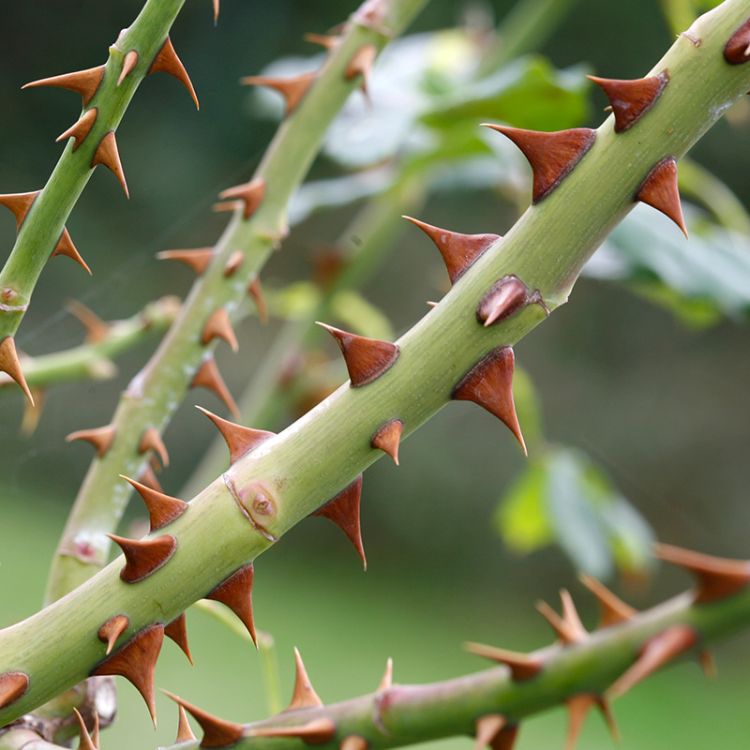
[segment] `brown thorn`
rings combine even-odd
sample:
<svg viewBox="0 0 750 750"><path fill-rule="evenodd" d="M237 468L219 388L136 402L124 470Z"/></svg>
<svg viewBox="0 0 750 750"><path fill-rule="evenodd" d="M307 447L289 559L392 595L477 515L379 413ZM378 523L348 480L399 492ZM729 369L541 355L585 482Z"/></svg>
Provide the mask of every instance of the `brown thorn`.
<svg viewBox="0 0 750 750"><path fill-rule="evenodd" d="M326 35L314 33L306 33L303 37L305 41L321 46L328 50L334 49L341 41L341 37L334 35Z"/></svg>
<svg viewBox="0 0 750 750"><path fill-rule="evenodd" d="M163 251L157 254L158 260L176 260L186 265L190 268L198 275L202 275L208 267L214 256L214 247L186 250L171 250Z"/></svg>
<svg viewBox="0 0 750 750"><path fill-rule="evenodd" d="M86 331L86 343L95 344L100 342L106 339L110 331L110 325L95 314L92 310L82 303L76 300L69 300L66 305L66 310L79 321Z"/></svg>
<svg viewBox="0 0 750 750"><path fill-rule="evenodd" d="M25 403L24 410L19 430L22 435L29 437L34 434L39 424L43 411L45 395L45 391L39 388L30 388L35 401L34 406L27 402Z"/></svg>
<svg viewBox="0 0 750 750"><path fill-rule="evenodd" d="M80 254L74 244L66 227L62 233L58 242L50 257L54 257L62 255L68 257L77 263L90 275L92 275L92 271Z"/></svg>
<svg viewBox="0 0 750 750"><path fill-rule="evenodd" d="M255 303L259 319L262 325L266 325L269 319L268 310L260 278L256 273L246 290Z"/></svg>
<svg viewBox="0 0 750 750"><path fill-rule="evenodd" d="M600 627L608 627L629 620L637 614L637 610L632 607L620 599L598 580L591 576L584 574L580 574L579 579L584 586L594 595L599 603L601 611Z"/></svg>
<svg viewBox="0 0 750 750"><path fill-rule="evenodd" d="M169 466L169 454L162 438L157 428L152 426L145 430L141 438L138 448L138 452L142 455L152 451L158 456L163 466Z"/></svg>
<svg viewBox="0 0 750 750"><path fill-rule="evenodd" d="M489 327L510 317L526 306L533 303L539 304L548 315L549 311L542 299L541 294L537 291L532 293L523 281L514 275L506 275L494 284L482 299L477 309L476 315L478 322L485 327Z"/></svg>
<svg viewBox="0 0 750 750"><path fill-rule="evenodd" d="M398 345L388 342L361 336L318 322L318 324L330 333L336 340L343 354L353 388L360 387L371 383L390 369L398 358L400 351Z"/></svg>
<svg viewBox="0 0 750 750"><path fill-rule="evenodd" d="M381 450L392 458L397 467L399 464L399 447L404 425L400 419L392 419L381 425L371 438L371 446L375 449Z"/></svg>
<svg viewBox="0 0 750 750"><path fill-rule="evenodd" d="M367 562L362 540L360 511L362 487L362 475L359 475L356 480L349 485L341 492L311 515L327 518L341 529L354 546L363 564L364 569L367 570Z"/></svg>
<svg viewBox="0 0 750 750"><path fill-rule="evenodd" d="M594 144L596 137L596 131L586 128L578 128L553 132L544 132L527 130L492 124L483 125L499 132L514 142L524 154L532 167L533 175L533 202L537 203L549 195L575 167Z"/></svg>
<svg viewBox="0 0 750 750"><path fill-rule="evenodd" d="M154 726L156 726L156 712L154 690L154 673L157 660L161 650L164 634L164 628L160 623L148 627L141 631L117 651L109 656L90 672L92 676L122 676L131 682L141 694L148 707Z"/></svg>
<svg viewBox="0 0 750 750"><path fill-rule="evenodd" d="M565 589L560 590L560 596L562 604L563 619L570 633L574 634L575 641L580 642L584 640L588 637L588 633L582 623L571 594Z"/></svg>
<svg viewBox="0 0 750 750"><path fill-rule="evenodd" d="M127 629L130 623L129 618L123 614L119 614L107 620L99 629L97 634L100 641L107 645L106 652L106 656L111 653L117 641Z"/></svg>
<svg viewBox="0 0 750 750"><path fill-rule="evenodd" d="M19 671L0 673L0 709L6 708L22 697L28 689L30 681L28 675Z"/></svg>
<svg viewBox="0 0 750 750"><path fill-rule="evenodd" d="M695 646L697 639L695 631L690 627L683 625L675 625L648 640L641 649L636 662L607 690L607 698L613 698L620 697L637 684L676 658Z"/></svg>
<svg viewBox="0 0 750 750"><path fill-rule="evenodd" d="M96 743L93 740L90 734L83 718L78 709L74 707L73 710L78 722L80 739L79 741L78 750L98 750Z"/></svg>
<svg viewBox="0 0 750 750"><path fill-rule="evenodd" d="M153 532L161 529L168 525L184 514L189 509L189 504L183 500L169 496L145 484L136 481L123 475L119 476L129 483L139 494L144 502L150 518L150 531Z"/></svg>
<svg viewBox="0 0 750 750"><path fill-rule="evenodd" d="M718 670L714 656L712 652L708 650L702 650L698 655L698 662L705 676L709 679L715 679L718 674Z"/></svg>
<svg viewBox="0 0 750 750"><path fill-rule="evenodd" d="M208 594L205 598L222 603L234 612L247 629L257 648L257 639L253 617L252 594L254 579L254 571L252 563L240 568L226 579Z"/></svg>
<svg viewBox="0 0 750 750"><path fill-rule="evenodd" d="M105 72L105 65L97 67L37 80L25 84L21 89L50 86L62 88L81 94L83 101L83 107L87 106L96 93L103 79Z"/></svg>
<svg viewBox="0 0 750 750"><path fill-rule="evenodd" d="M276 91L282 95L285 101L285 117L291 115L300 103L318 76L318 72L309 72L288 78L282 78L263 76L247 76L240 79L241 85L254 85L267 87Z"/></svg>
<svg viewBox="0 0 750 750"><path fill-rule="evenodd" d="M659 211L676 223L687 239L688 233L684 218L679 191L677 161L672 157L667 157L656 165L648 175L637 191L635 199L651 206Z"/></svg>
<svg viewBox="0 0 750 750"><path fill-rule="evenodd" d="M610 702L605 698L597 696L596 701L597 706L604 719L611 736L615 743L619 743L621 740L621 734L612 710Z"/></svg>
<svg viewBox="0 0 750 750"><path fill-rule="evenodd" d="M34 399L23 373L18 355L16 350L14 338L7 335L4 339L0 340L0 372L5 372L17 383L24 393L28 402L32 406L36 405Z"/></svg>
<svg viewBox="0 0 750 750"><path fill-rule="evenodd" d="M580 634L570 622L561 616L544 601L539 601L536 606L537 611L546 619L557 635L562 644L567 645L576 643L581 640Z"/></svg>
<svg viewBox="0 0 750 750"><path fill-rule="evenodd" d="M513 392L514 354L511 346L497 348L487 355L464 376L454 389L451 397L455 400L465 400L474 402L501 420L511 431L518 441L525 455L528 454L516 411Z"/></svg>
<svg viewBox="0 0 750 750"><path fill-rule="evenodd" d="M221 339L227 343L234 352L238 351L239 345L226 308L219 308L209 317L202 331L201 340L202 344L207 345L216 338Z"/></svg>
<svg viewBox="0 0 750 750"><path fill-rule="evenodd" d="M60 142L72 137L76 140L72 149L74 153L85 140L97 120L98 113L98 109L94 107L85 112L73 125L56 138L56 142Z"/></svg>
<svg viewBox="0 0 750 750"><path fill-rule="evenodd" d="M750 59L750 17L737 30L728 41L724 49L724 58L729 64L736 65L747 63Z"/></svg>
<svg viewBox="0 0 750 750"><path fill-rule="evenodd" d="M669 72L665 70L657 75L634 80L608 79L589 75L587 78L602 88L610 102L615 118L615 132L619 133L627 130L637 122L651 109L662 93L669 81Z"/></svg>
<svg viewBox="0 0 750 750"><path fill-rule="evenodd" d="M12 212L16 220L16 228L19 232L25 218L37 197L42 191L31 191L31 192L0 195L0 204Z"/></svg>
<svg viewBox="0 0 750 750"><path fill-rule="evenodd" d="M423 231L433 242L443 257L451 283L455 283L490 246L502 238L496 234L462 234L437 227L409 216L402 217Z"/></svg>
<svg viewBox="0 0 750 750"><path fill-rule="evenodd" d="M155 490L158 492L164 491L152 466L146 465L139 476L139 482L149 489Z"/></svg>
<svg viewBox="0 0 750 750"><path fill-rule="evenodd" d="M116 435L116 428L112 425L108 425L103 427L77 431L69 434L65 439L67 443L80 440L87 442L94 446L96 453L99 458L103 458L107 453L111 447Z"/></svg>
<svg viewBox="0 0 750 750"><path fill-rule="evenodd" d="M378 693L387 690L393 686L393 660L390 656L386 662L385 670L378 687Z"/></svg>
<svg viewBox="0 0 750 750"><path fill-rule="evenodd" d="M132 584L138 583L156 572L168 562L176 550L177 546L176 538L166 535L153 539L135 540L108 534L108 537L120 547L125 557L126 563L120 573L120 577L124 582Z"/></svg>
<svg viewBox="0 0 750 750"><path fill-rule="evenodd" d="M263 199L265 192L265 181L261 178L256 178L247 183L225 189L218 195L222 200L239 201L244 206L243 213L244 219L247 220L253 215L260 205Z"/></svg>
<svg viewBox="0 0 750 750"><path fill-rule="evenodd" d="M157 54L149 69L148 74L160 72L164 72L174 77L183 84L189 93L194 103L197 110L201 108L194 88L190 78L182 62L178 56L172 44L171 40L168 36L163 45Z"/></svg>
<svg viewBox="0 0 750 750"><path fill-rule="evenodd" d="M184 612L165 627L164 634L180 647L187 658L191 665L195 664L189 647L186 618L186 614Z"/></svg>
<svg viewBox="0 0 750 750"><path fill-rule="evenodd" d="M240 418L239 409L227 387L212 356L205 360L196 373L190 386L194 388L201 387L211 391L224 403L235 418Z"/></svg>
<svg viewBox="0 0 750 750"><path fill-rule="evenodd" d="M275 436L275 433L251 428L224 419L202 407L195 407L211 420L222 435L227 444L230 455L230 463L234 463L240 458L267 440Z"/></svg>
<svg viewBox="0 0 750 750"><path fill-rule="evenodd" d="M225 265L223 273L224 278L230 278L235 275L242 265L244 261L244 253L240 250L236 250L230 256Z"/></svg>
<svg viewBox="0 0 750 750"><path fill-rule="evenodd" d="M197 739L190 726L188 717L184 707L180 704L178 704L178 711L179 715L178 724L178 728L175 742L180 743L194 741Z"/></svg>
<svg viewBox="0 0 750 750"><path fill-rule="evenodd" d="M109 131L102 139L92 159L91 166L92 169L101 163L116 175L127 198L130 197L128 188L119 154L117 146L115 131Z"/></svg>
<svg viewBox="0 0 750 750"><path fill-rule="evenodd" d="M334 737L336 730L336 724L329 718L318 718L308 722L300 726L257 728L252 730L252 736L258 737L291 738L296 738L310 744L322 744L328 742Z"/></svg>
<svg viewBox="0 0 750 750"><path fill-rule="evenodd" d="M220 0L213 0L213 7L214 25L217 25L218 23L220 12Z"/></svg>
<svg viewBox="0 0 750 750"><path fill-rule="evenodd" d="M378 51L374 44L366 44L358 49L353 55L347 65L345 72L345 76L346 80L350 81L360 76L362 77L362 83L361 87L364 94L369 100L369 95L370 77Z"/></svg>
<svg viewBox="0 0 750 750"><path fill-rule="evenodd" d="M483 748L490 748L493 750L503 750L511 748L515 739L515 733L514 731L512 737L508 737L508 730L513 730L514 728L510 726L506 717L499 714L487 714L476 719L475 736L475 750L483 750Z"/></svg>
<svg viewBox="0 0 750 750"><path fill-rule="evenodd" d="M306 708L315 708L322 707L324 704L312 686L299 650L295 646L294 650L295 666L295 682L292 699L289 705L285 710L287 711Z"/></svg>
<svg viewBox="0 0 750 750"><path fill-rule="evenodd" d="M369 744L365 738L358 735L348 735L343 739L339 745L339 750L368 750Z"/></svg>
<svg viewBox="0 0 750 750"><path fill-rule="evenodd" d="M244 735L244 726L223 720L185 701L171 692L163 690L164 694L190 713L202 728L204 734L200 744L200 748L221 748L233 745L240 741Z"/></svg>
<svg viewBox="0 0 750 750"><path fill-rule="evenodd" d="M122 69L117 82L117 86L120 86L123 82L133 71L137 65L139 60L139 53L135 50L131 50L126 53L123 63Z"/></svg>
<svg viewBox="0 0 750 750"><path fill-rule="evenodd" d="M539 674L544 666L541 657L511 651L504 649L472 642L469 642L463 645L466 651L481 657L504 665L509 668L514 681L521 682L532 678Z"/></svg>
<svg viewBox="0 0 750 750"><path fill-rule="evenodd" d="M590 694L578 694L567 699L566 703L569 719L566 742L566 750L574 750L579 738L582 729L589 712L596 704L596 697Z"/></svg>

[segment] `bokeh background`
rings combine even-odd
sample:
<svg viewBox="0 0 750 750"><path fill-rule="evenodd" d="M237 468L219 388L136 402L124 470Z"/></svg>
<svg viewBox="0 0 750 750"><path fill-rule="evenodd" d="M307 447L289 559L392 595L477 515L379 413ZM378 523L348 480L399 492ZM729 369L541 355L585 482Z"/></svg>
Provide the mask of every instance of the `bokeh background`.
<svg viewBox="0 0 750 750"><path fill-rule="evenodd" d="M594 608L575 582L575 566L557 545L523 557L508 551L493 523L498 502L524 467L516 446L492 418L477 409L456 405L446 409L403 446L400 469L383 460L367 472L363 514L370 570L364 575L339 532L317 519L301 525L256 566L255 618L276 640L284 695L292 688L292 646L300 646L318 693L330 702L375 689L388 656L394 657L397 681L416 682L452 677L483 666L459 647L464 640L482 640L515 649L538 647L551 637L533 609L536 598L554 599L561 585L573 588L587 621L593 624ZM583 279L571 302L517 347L517 357L539 389L547 439L583 449L664 540L727 556L748 556L747 464L750 351L741 314L698 330L617 284ZM133 198L127 203L111 175L99 169L68 223L76 243L95 271L93 280L62 259L44 273L17 342L34 355L78 344L81 328L63 307L67 298L81 299L105 319L125 318L164 293L186 294L189 272L153 260L160 249L211 244L227 219L209 210L217 191L249 176L276 125L258 114L236 80L285 55L311 54L303 32L323 31L344 19L354 4L348 0L225 0L218 30L211 27L209 0L189 0L171 35L202 99L198 115L179 86L166 77L153 77L140 89L117 135ZM91 457L85 448L63 443L70 431L108 422L120 391L149 354L146 345L120 359L118 378L104 383L64 384L50 391L41 424L30 439L17 435L22 408L16 392L0 392L0 627L32 613L39 606L55 541ZM76 98L59 90L19 92L28 80L101 63L109 45L140 9L138 0L5 3L0 31L0 191L26 191L42 186L61 150L53 140L78 114ZM743 636L717 649L720 679L708 683L694 664L684 664L654 678L616 704L626 749L748 747L750 640ZM656 0L580 0L541 50L558 68L584 62L601 75L626 78L644 74L674 37ZM202 612L189 615L195 669L169 644L159 665L157 683L229 718L248 721L267 715L261 668L256 652ZM440 261L418 236L408 232L363 292L401 332L424 314L423 301L441 292ZM514 212L491 191L459 190L432 199L422 212L424 218L461 231L504 232ZM263 276L272 287L308 277L315 247L335 241L355 209L317 215L290 236ZM692 154L726 182L747 207L750 197L747 127L720 122ZM119 724L104 737L108 749L148 748L172 741L176 711L160 698L161 724L155 735L132 686L122 684ZM214 436L194 414L191 397L166 434L173 462L161 477L167 491L177 493ZM252 318L240 327L241 354L220 357L235 394L249 381L278 329L278 322L262 329ZM647 606L688 583L679 573L656 567L649 577L630 575L611 584L636 606ZM521 732L520 750L562 747L565 718L561 709L528 722ZM466 5L450 0L433 0L413 28L429 31L454 26L465 18ZM586 750L611 746L601 721L591 718L580 746ZM470 6L501 19L513 3L490 0ZM12 247L13 219L0 217L0 242ZM312 174L323 177L337 171L323 159ZM469 738L432 744L468 749ZM601 119L592 105L587 125ZM216 410L209 396L198 402Z"/></svg>

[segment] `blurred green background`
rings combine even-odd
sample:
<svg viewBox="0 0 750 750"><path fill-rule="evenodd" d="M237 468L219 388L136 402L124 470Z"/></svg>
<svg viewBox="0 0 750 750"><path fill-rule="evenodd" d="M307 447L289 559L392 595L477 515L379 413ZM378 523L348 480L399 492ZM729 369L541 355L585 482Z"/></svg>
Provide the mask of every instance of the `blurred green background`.
<svg viewBox="0 0 750 750"><path fill-rule="evenodd" d="M524 466L514 443L488 414L457 403L447 408L402 447L401 468L382 460L366 474L363 519L370 569L364 575L339 531L316 519L296 529L256 567L256 620L277 639L285 693L292 688L292 645L300 647L317 690L327 702L375 689L387 656L394 656L397 681L414 682L451 677L483 666L459 648L463 640L482 640L515 649L538 647L551 637L532 609L536 598L554 599L559 586L572 586L591 625L595 611L578 586L570 559L554 547L523 558L507 551L492 525L496 505ZM547 438L586 450L663 540L727 556L746 556L750 511L746 502L750 352L742 320L723 320L706 329L688 329L671 314L612 283L583 279L571 302L517 347L517 359L533 378L543 404ZM323 32L346 17L352 2L224 0L219 29L211 27L209 0L189 0L171 35L201 97L200 115L176 83L158 75L141 87L117 135L133 198L126 203L113 177L99 169L69 221L70 232L95 273L92 281L66 260L57 260L43 276L17 344L34 355L78 344L81 328L62 307L68 298L81 299L105 319L126 317L163 293L187 293L190 273L153 259L160 249L211 244L227 219L209 210L218 190L248 177L276 126L258 116L236 80L283 56L311 54L303 32ZM51 390L39 430L30 439L17 437L22 405L16 394L0 393L0 626L8 625L38 608L54 543L91 457L85 447L64 445L67 432L108 422L119 392L149 354L145 346L121 359L119 378L107 383L67 384ZM0 33L0 107L4 148L0 149L0 191L31 191L44 183L61 150L53 141L78 115L78 100L62 90L19 92L28 80L101 63L110 44L141 7L138 1L53 0L5 5ZM748 748L748 636L718 649L719 681L707 682L692 663L655 677L616 704L626 749L648 750L670 745L693 750L719 745L726 750ZM558 68L584 62L599 75L628 78L645 74L673 37L655 0L581 0L542 50ZM160 663L157 684L234 720L253 720L266 714L258 656L203 613L189 614L195 669L169 644ZM385 267L363 290L401 332L424 314L424 300L443 292L439 258L411 231L403 236ZM432 199L421 217L461 231L502 233L514 219L512 209L491 192L461 190ZM292 234L263 275L272 287L309 277L313 251L337 238L354 209L318 215ZM750 198L747 128L720 122L692 153L732 188L747 207ZM214 436L192 407L191 396L165 435L174 461L161 477L167 491L177 493ZM106 749L145 748L172 741L175 711L160 698L161 726L155 736L133 688L122 684L120 723L104 737ZM228 382L239 394L279 328L277 322L262 330L253 318L240 327L241 354L220 356ZM472 6L501 19L512 3L432 0L414 30L454 27ZM656 568L648 581L631 576L615 587L636 606L647 606L687 584L682 575ZM524 724L520 750L563 746L563 711ZM593 716L580 743L584 750L611 746L601 722ZM0 240L11 249L13 219L0 216ZM323 159L312 176L329 176L337 170ZM213 397L200 395L197 402L217 410ZM468 749L469 738L440 744ZM593 106L587 125L601 121Z"/></svg>

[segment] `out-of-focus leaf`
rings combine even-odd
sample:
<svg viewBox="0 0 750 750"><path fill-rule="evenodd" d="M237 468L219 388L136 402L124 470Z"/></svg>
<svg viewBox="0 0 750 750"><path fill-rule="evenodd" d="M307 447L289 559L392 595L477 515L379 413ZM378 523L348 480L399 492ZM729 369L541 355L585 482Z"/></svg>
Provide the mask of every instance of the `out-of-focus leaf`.
<svg viewBox="0 0 750 750"><path fill-rule="evenodd" d="M266 296L269 310L272 317L290 320L308 316L320 302L321 296L320 289L311 282L295 282L281 289L267 289Z"/></svg>
<svg viewBox="0 0 750 750"><path fill-rule="evenodd" d="M385 340L392 340L394 333L390 322L384 313L357 292L348 290L340 292L332 299L331 307L334 317L342 322L347 329L367 337Z"/></svg>

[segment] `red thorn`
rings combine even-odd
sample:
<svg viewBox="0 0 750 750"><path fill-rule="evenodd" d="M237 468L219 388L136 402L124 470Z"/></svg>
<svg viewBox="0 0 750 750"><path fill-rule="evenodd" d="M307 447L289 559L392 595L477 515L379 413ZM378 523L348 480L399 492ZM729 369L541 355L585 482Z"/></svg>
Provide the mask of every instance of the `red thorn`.
<svg viewBox="0 0 750 750"><path fill-rule="evenodd" d="M635 609L621 600L605 586L595 578L584 574L580 574L579 578L582 584L595 596L599 603L601 611L600 627L608 627L631 619L638 613Z"/></svg>
<svg viewBox="0 0 750 750"><path fill-rule="evenodd" d="M240 79L243 85L254 85L268 87L280 93L285 101L285 116L291 115L297 107L317 78L317 72L309 72L288 78L282 78L263 76L248 76Z"/></svg>
<svg viewBox="0 0 750 750"><path fill-rule="evenodd" d="M661 212L677 224L687 239L689 237L683 215L678 184L678 173L676 160L672 157L667 157L653 168L640 187L636 195L636 200L647 204Z"/></svg>
<svg viewBox="0 0 750 750"><path fill-rule="evenodd" d="M385 670L378 687L378 693L389 689L393 684L393 659L389 657L387 660Z"/></svg>
<svg viewBox="0 0 750 750"><path fill-rule="evenodd" d="M313 33L306 33L304 36L304 40L313 44L316 44L323 47L328 50L332 50L340 43L341 39L339 36L331 35L324 35Z"/></svg>
<svg viewBox="0 0 750 750"><path fill-rule="evenodd" d="M125 55L121 72L118 78L117 85L120 86L123 82L133 71L137 65L139 60L139 53L135 50L130 50Z"/></svg>
<svg viewBox="0 0 750 750"><path fill-rule="evenodd" d="M235 250L228 259L225 265L223 274L224 278L230 278L235 275L242 265L244 261L244 253L240 250Z"/></svg>
<svg viewBox="0 0 750 750"><path fill-rule="evenodd" d="M362 485L362 474L356 480L349 485L341 492L316 511L312 515L326 518L338 526L353 544L363 564L365 571L367 567L367 562L362 540L360 512Z"/></svg>
<svg viewBox="0 0 750 750"><path fill-rule="evenodd" d="M58 242L50 257L65 256L71 259L77 263L90 275L92 275L92 271L78 251L73 242L67 229L65 227Z"/></svg>
<svg viewBox="0 0 750 750"><path fill-rule="evenodd" d="M257 648L257 640L253 616L252 593L254 578L254 571L252 563L239 569L208 594L205 598L219 602L230 608L246 627Z"/></svg>
<svg viewBox="0 0 750 750"><path fill-rule="evenodd" d="M178 56L172 44L171 40L168 36L149 69L148 74L160 72L164 72L174 77L183 84L189 93L194 103L197 110L201 108L194 88L190 78L182 62Z"/></svg>
<svg viewBox="0 0 750 750"><path fill-rule="evenodd" d="M78 121L60 135L55 142L60 142L72 137L76 140L72 150L75 152L85 140L97 120L98 112L98 108L92 108L84 113Z"/></svg>
<svg viewBox="0 0 750 750"><path fill-rule="evenodd" d="M110 331L110 325L104 321L89 308L82 303L76 300L69 300L66 305L67 311L79 321L86 331L86 342L92 344L98 343L106 339Z"/></svg>
<svg viewBox="0 0 750 750"><path fill-rule="evenodd" d="M243 214L245 221L253 215L260 205L263 199L265 192L265 180L258 178L243 184L229 188L221 192L218 196L223 200L228 200L232 201L236 199L242 203L244 207Z"/></svg>
<svg viewBox="0 0 750 750"><path fill-rule="evenodd" d="M296 738L310 744L323 744L330 741L334 737L336 730L336 724L329 718L318 718L310 721L300 726L257 728L252 730L252 736L256 737L291 738Z"/></svg>
<svg viewBox="0 0 750 750"><path fill-rule="evenodd" d="M533 202L537 203L549 195L575 167L593 145L596 138L596 131L586 128L578 128L553 132L544 132L527 130L492 124L486 126L503 134L513 141L525 155L533 170Z"/></svg>
<svg viewBox="0 0 750 750"><path fill-rule="evenodd" d="M362 76L362 90L365 96L369 98L369 93L370 77L378 51L374 44L366 44L358 49L351 58L345 70L345 76L346 80L351 81L358 77Z"/></svg>
<svg viewBox="0 0 750 750"><path fill-rule="evenodd" d="M695 631L690 627L683 625L675 625L650 639L644 644L636 661L610 688L607 692L607 696L611 698L620 697L637 684L676 658L695 646L697 639Z"/></svg>
<svg viewBox="0 0 750 750"><path fill-rule="evenodd" d="M119 545L125 557L126 563L119 576L124 582L132 584L138 583L153 574L166 564L173 555L177 547L176 539L168 534L154 539L135 540L108 534L109 538Z"/></svg>
<svg viewBox="0 0 750 750"><path fill-rule="evenodd" d="M0 204L10 210L13 214L16 220L16 230L19 231L22 225L24 220L35 200L41 191L33 191L31 192L0 195Z"/></svg>
<svg viewBox="0 0 750 750"><path fill-rule="evenodd" d="M253 279L247 287L247 292L253 300L256 306L260 322L264 325L268 323L269 318L267 305L259 275L255 275Z"/></svg>
<svg viewBox="0 0 750 750"><path fill-rule="evenodd" d="M510 317L524 307L533 303L540 304L547 314L550 314L538 291L532 293L526 285L516 275L506 275L494 284L482 299L477 309L477 320L485 327L489 327Z"/></svg>
<svg viewBox="0 0 750 750"><path fill-rule="evenodd" d="M203 274L214 257L214 247L189 250L169 250L158 253L157 258L160 260L176 260L186 265L194 271L199 276Z"/></svg>
<svg viewBox="0 0 750 750"><path fill-rule="evenodd" d="M33 396L23 373L18 355L16 350L14 338L10 336L7 336L0 341L0 372L5 372L17 383L24 393L30 405L33 407L35 403Z"/></svg>
<svg viewBox="0 0 750 750"><path fill-rule="evenodd" d="M288 711L297 709L322 707L324 704L312 686L312 685L299 651L295 646L294 650L295 666L295 682L292 699L286 710Z"/></svg>
<svg viewBox="0 0 750 750"><path fill-rule="evenodd" d="M202 748L221 748L233 745L240 741L244 735L244 729L242 725L223 720L185 701L171 692L164 690L164 694L174 701L180 706L187 710L200 725L204 733L200 746Z"/></svg>
<svg viewBox="0 0 750 750"><path fill-rule="evenodd" d="M208 345L212 341L217 338L221 339L227 343L234 352L238 351L239 345L226 308L219 308L210 316L205 325L201 337L201 341L204 345Z"/></svg>
<svg viewBox="0 0 750 750"><path fill-rule="evenodd" d="M176 643L186 656L191 665L195 664L189 647L186 618L184 611L180 616L167 625L163 633L175 643Z"/></svg>
<svg viewBox="0 0 750 750"><path fill-rule="evenodd" d="M750 17L737 30L728 41L724 49L724 55L725 59L729 64L736 65L742 64L750 61Z"/></svg>
<svg viewBox="0 0 750 750"><path fill-rule="evenodd" d="M107 644L106 655L111 653L117 641L127 629L130 623L129 618L125 615L121 614L108 619L99 629L97 634L100 641Z"/></svg>
<svg viewBox="0 0 750 750"><path fill-rule="evenodd" d="M131 682L141 694L146 703L154 724L156 726L156 714L154 690L154 673L157 660L161 650L164 634L164 627L160 624L155 624L141 631L116 652L108 657L92 670L91 676L122 676Z"/></svg>
<svg viewBox="0 0 750 750"><path fill-rule="evenodd" d="M395 344L388 342L356 335L322 323L317 323L335 338L343 354L350 378L352 387L356 388L369 384L378 378L393 366L400 353L399 347Z"/></svg>
<svg viewBox="0 0 750 750"><path fill-rule="evenodd" d="M93 157L91 164L92 169L98 165L102 164L114 173L120 183L127 198L131 197L130 196L119 154L117 146L115 131L109 131L102 139Z"/></svg>
<svg viewBox="0 0 750 750"><path fill-rule="evenodd" d="M97 744L95 743L90 734L83 718L78 709L74 707L73 710L78 722L80 739L79 741L78 750L98 750ZM95 716L98 717L98 715L95 710Z"/></svg>
<svg viewBox="0 0 750 750"><path fill-rule="evenodd" d="M179 715L178 724L178 728L175 742L180 743L194 741L197 739L190 726L186 711L182 705L178 703L178 711Z"/></svg>
<svg viewBox="0 0 750 750"><path fill-rule="evenodd" d="M211 420L222 435L228 446L230 455L230 463L234 463L240 458L267 440L275 436L275 433L251 428L224 419L204 408L197 406L197 408Z"/></svg>
<svg viewBox="0 0 750 750"><path fill-rule="evenodd" d="M159 458L163 466L169 466L169 455L158 429L152 426L145 430L139 443L138 450L140 454L144 454L153 451Z"/></svg>
<svg viewBox="0 0 750 750"><path fill-rule="evenodd" d="M150 531L153 532L161 529L168 525L184 514L189 508L189 504L180 499L169 496L160 491L122 475L119 475L137 491L143 500L150 517Z"/></svg>
<svg viewBox="0 0 750 750"><path fill-rule="evenodd" d="M672 545L658 544L655 549L657 557L687 570L697 578L697 590L695 598L696 603L708 603L729 597L746 588L750 582L750 562L734 560L706 555L680 548Z"/></svg>
<svg viewBox="0 0 750 750"><path fill-rule="evenodd" d="M19 699L25 694L29 686L29 676L22 672L16 671L10 672L0 673L0 709L6 708Z"/></svg>
<svg viewBox="0 0 750 750"><path fill-rule="evenodd" d="M483 750L483 748L491 748L491 750L512 750L517 736L518 726L510 725L505 717L499 714L487 714L477 719L475 733L475 750Z"/></svg>
<svg viewBox="0 0 750 750"><path fill-rule="evenodd" d="M556 633L563 646L582 642L588 637L588 633L583 626L569 592L563 589L560 593L563 609L562 617L555 612L545 601L537 603L537 609L548 622Z"/></svg>
<svg viewBox="0 0 750 750"><path fill-rule="evenodd" d="M609 101L615 117L615 132L619 133L627 130L635 124L645 113L649 111L658 99L669 81L669 72L665 70L658 75L634 80L608 79L589 75L588 78L603 89Z"/></svg>
<svg viewBox="0 0 750 750"><path fill-rule="evenodd" d="M445 263L451 283L455 283L491 245L500 240L500 236L493 234L462 234L439 228L408 216L403 217L422 230L433 242L441 254Z"/></svg>
<svg viewBox="0 0 750 750"><path fill-rule="evenodd" d="M103 79L105 72L105 65L97 67L33 81L24 85L21 89L49 86L63 88L81 94L83 101L83 107L87 106L96 93Z"/></svg>
<svg viewBox="0 0 750 750"><path fill-rule="evenodd" d="M214 22L215 26L218 22L220 13L220 0L213 0L213 8Z"/></svg>
<svg viewBox="0 0 750 750"><path fill-rule="evenodd" d="M533 678L541 672L543 665L541 657L511 651L491 646L471 642L465 644L465 649L470 653L506 666L510 669L513 680L521 682Z"/></svg>
<svg viewBox="0 0 750 750"><path fill-rule="evenodd" d="M593 707L597 707L603 715L609 730L615 742L619 742L620 734L608 701L600 696L592 694L579 694L567 699L566 704L569 716L569 722L566 745L566 750L574 750L587 716Z"/></svg>
<svg viewBox="0 0 750 750"><path fill-rule="evenodd" d="M87 442L94 446L96 453L99 458L103 458L107 453L111 447L116 435L116 429L111 424L103 427L77 431L69 434L65 439L67 443L80 440Z"/></svg>
<svg viewBox="0 0 750 750"><path fill-rule="evenodd" d="M514 354L511 346L496 348L486 356L465 375L455 388L452 395L453 400L465 400L474 402L500 419L511 431L518 441L525 455L528 455L515 407L513 392Z"/></svg>
<svg viewBox="0 0 750 750"><path fill-rule="evenodd" d="M401 437L403 429L403 422L399 419L392 419L383 424L374 434L371 440L371 446L382 451L391 457L395 464L399 466L399 449Z"/></svg>
<svg viewBox="0 0 750 750"><path fill-rule="evenodd" d="M211 391L224 403L235 418L240 418L239 409L220 374L214 359L211 357L204 361L195 375L191 384L193 388L201 387Z"/></svg>

